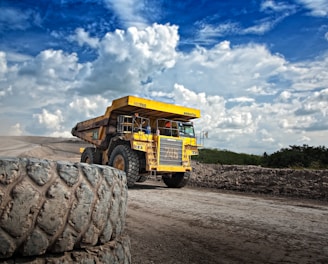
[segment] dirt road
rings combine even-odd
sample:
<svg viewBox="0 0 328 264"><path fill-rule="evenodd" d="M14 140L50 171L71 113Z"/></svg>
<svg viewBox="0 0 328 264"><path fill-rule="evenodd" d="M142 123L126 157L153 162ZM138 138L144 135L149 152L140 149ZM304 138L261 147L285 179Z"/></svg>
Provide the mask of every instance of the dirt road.
<svg viewBox="0 0 328 264"><path fill-rule="evenodd" d="M150 182L129 191L129 203L127 227L132 243L132 251L134 263L328 263L328 205L301 200L279 199L247 195L222 193L205 189L167 189L159 182Z"/></svg>
<svg viewBox="0 0 328 264"><path fill-rule="evenodd" d="M176 189L168 189L159 181L149 181L144 184L140 184L135 188L129 190L129 196L126 229L131 239L132 248L131 250L133 263L139 264L157 263L161 264L196 263L328 263L328 203L309 200L302 200L233 193L228 193L207 189L190 188ZM10 147L9 138L4 139L0 137L0 155L32 156L41 158L79 160L78 144L70 141L47 139L43 138L38 144L38 138L15 138L15 143L20 148Z"/></svg>

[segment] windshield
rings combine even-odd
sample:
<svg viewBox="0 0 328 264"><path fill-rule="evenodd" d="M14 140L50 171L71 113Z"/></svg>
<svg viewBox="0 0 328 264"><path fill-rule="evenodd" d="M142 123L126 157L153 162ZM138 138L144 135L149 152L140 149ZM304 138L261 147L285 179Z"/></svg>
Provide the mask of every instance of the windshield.
<svg viewBox="0 0 328 264"><path fill-rule="evenodd" d="M193 125L189 123L179 123L179 135L182 137L195 137Z"/></svg>

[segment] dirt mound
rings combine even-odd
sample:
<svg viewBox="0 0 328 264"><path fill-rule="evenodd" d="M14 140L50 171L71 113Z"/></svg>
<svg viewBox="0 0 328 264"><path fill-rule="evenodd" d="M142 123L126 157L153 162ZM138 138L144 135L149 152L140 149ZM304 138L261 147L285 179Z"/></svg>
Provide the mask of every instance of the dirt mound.
<svg viewBox="0 0 328 264"><path fill-rule="evenodd" d="M288 196L324 200L328 200L328 170L313 170L277 169L265 168L258 166L221 165L205 164L197 162L193 162L193 171L192 176L189 182L189 185L194 186L204 187L246 192L269 194L279 196Z"/></svg>

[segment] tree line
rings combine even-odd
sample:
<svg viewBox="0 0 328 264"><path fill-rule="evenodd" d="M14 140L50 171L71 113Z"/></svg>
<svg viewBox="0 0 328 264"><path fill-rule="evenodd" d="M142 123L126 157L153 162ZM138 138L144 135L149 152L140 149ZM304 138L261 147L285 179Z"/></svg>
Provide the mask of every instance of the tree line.
<svg viewBox="0 0 328 264"><path fill-rule="evenodd" d="M193 156L192 159L203 163L233 165L256 165L265 167L280 168L299 168L322 169L328 169L328 149L323 146L316 147L303 144L305 145L300 146L292 145L287 148L283 148L271 154L264 153L263 155L257 155L240 153L236 153L228 150L208 149L204 148L199 150L199 156Z"/></svg>

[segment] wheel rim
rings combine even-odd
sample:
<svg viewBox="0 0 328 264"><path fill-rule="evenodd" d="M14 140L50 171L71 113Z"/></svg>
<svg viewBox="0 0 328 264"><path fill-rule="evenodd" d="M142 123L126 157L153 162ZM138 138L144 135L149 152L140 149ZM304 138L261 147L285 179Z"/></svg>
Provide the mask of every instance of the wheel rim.
<svg viewBox="0 0 328 264"><path fill-rule="evenodd" d="M113 163L113 167L124 171L125 169L125 163L124 159L122 155L117 155L114 159Z"/></svg>
<svg viewBox="0 0 328 264"><path fill-rule="evenodd" d="M91 159L88 157L85 158L85 163L90 164L91 164Z"/></svg>

